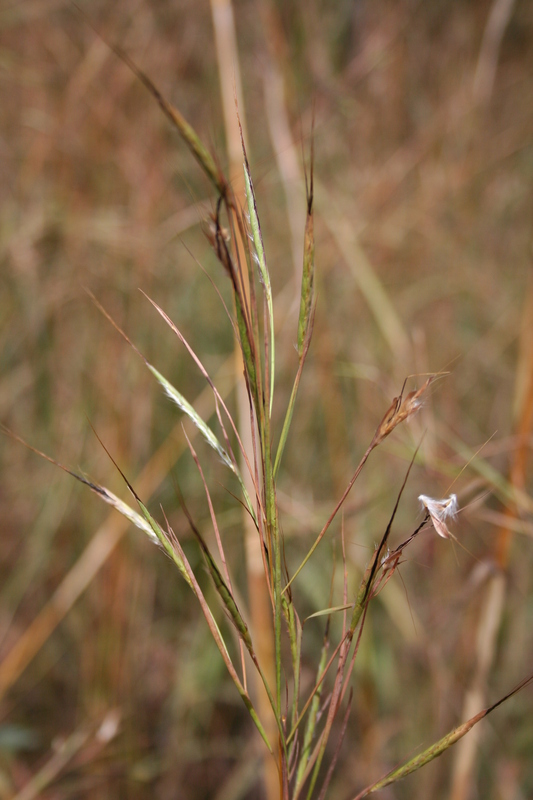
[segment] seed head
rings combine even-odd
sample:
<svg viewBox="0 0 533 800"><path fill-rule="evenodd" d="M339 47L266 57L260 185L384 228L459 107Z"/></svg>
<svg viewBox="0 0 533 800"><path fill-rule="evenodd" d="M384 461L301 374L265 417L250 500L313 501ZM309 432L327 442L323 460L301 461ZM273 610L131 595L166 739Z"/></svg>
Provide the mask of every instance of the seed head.
<svg viewBox="0 0 533 800"><path fill-rule="evenodd" d="M438 535L446 539L450 538L450 533L445 521L448 518L455 519L458 509L458 503L456 494L452 494L447 498L438 500L422 494L418 498L429 514L433 525Z"/></svg>
<svg viewBox="0 0 533 800"><path fill-rule="evenodd" d="M376 431L373 443L374 448L392 432L397 425L413 416L419 410L422 405L423 401L422 397L436 376L430 376L419 390L410 392L403 398L401 395L394 398Z"/></svg>

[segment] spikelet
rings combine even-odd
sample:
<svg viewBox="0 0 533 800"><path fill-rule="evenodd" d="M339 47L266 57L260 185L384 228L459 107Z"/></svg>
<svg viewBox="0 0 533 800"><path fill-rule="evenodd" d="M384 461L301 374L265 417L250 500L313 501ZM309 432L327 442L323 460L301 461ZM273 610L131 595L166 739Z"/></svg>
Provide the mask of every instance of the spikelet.
<svg viewBox="0 0 533 800"><path fill-rule="evenodd" d="M422 404L422 396L435 378L435 376L430 376L419 390L408 393L404 399L400 396L394 398L390 406L384 416L376 432L373 443L374 448L384 439L396 428L398 424L411 417L419 410Z"/></svg>
<svg viewBox="0 0 533 800"><path fill-rule="evenodd" d="M433 525L438 535L446 539L452 538L445 520L449 518L453 519L457 516L458 506L457 496L453 493L447 498L439 500L434 499L425 495L421 494L418 498L430 516Z"/></svg>

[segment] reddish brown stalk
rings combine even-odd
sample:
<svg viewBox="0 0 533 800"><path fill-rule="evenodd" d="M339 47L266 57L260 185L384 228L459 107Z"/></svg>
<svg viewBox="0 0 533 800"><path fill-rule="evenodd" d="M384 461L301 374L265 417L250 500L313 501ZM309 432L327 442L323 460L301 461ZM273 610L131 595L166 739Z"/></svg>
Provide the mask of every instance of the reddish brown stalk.
<svg viewBox="0 0 533 800"><path fill-rule="evenodd" d="M219 631L218 627L215 622L210 609L183 550L172 529L167 522L169 539L183 562L190 579L193 590L198 600L207 623L214 640L221 654L227 669L245 704L248 710L255 722L268 748L272 753L272 748L263 730L251 701L245 689L238 676Z"/></svg>
<svg viewBox="0 0 533 800"><path fill-rule="evenodd" d="M217 401L224 410L226 414L237 439L242 454L249 472L250 476L254 475L236 425L224 401L202 363L190 345L173 322L157 303L140 290L171 328L178 337L193 359L211 388ZM260 493L257 484L254 487L257 499L259 503Z"/></svg>
<svg viewBox="0 0 533 800"><path fill-rule="evenodd" d="M372 451L376 447L401 423L417 412L421 404L421 397L436 376L430 376L419 390L411 392L402 400L403 387L399 397L394 398L377 429L371 442L360 461L347 487L300 566L292 577L288 585L294 580L316 549L326 533L346 499ZM380 545L380 552L383 547L384 541Z"/></svg>
<svg viewBox="0 0 533 800"><path fill-rule="evenodd" d="M226 558L218 525L211 498L204 474L197 455L184 429L183 432L190 451L199 473L203 484L212 523L225 578L229 589L233 592L231 579L227 565Z"/></svg>
<svg viewBox="0 0 533 800"><path fill-rule="evenodd" d="M329 670L344 642L346 637L344 636L339 643L332 654L323 671L314 686L298 717L298 722L290 733L287 738L287 745L293 739L297 729L305 715L314 697L321 686L329 671Z"/></svg>
<svg viewBox="0 0 533 800"><path fill-rule="evenodd" d="M331 731L334 720L338 710L338 706L342 688L344 671L351 643L351 637L348 632L347 638L343 640L339 655L339 661L332 691L329 701L328 713L325 724L314 750L309 760L298 791L294 796L294 800L297 798L307 779L315 767L317 761L321 762Z"/></svg>
<svg viewBox="0 0 533 800"><path fill-rule="evenodd" d="M364 609L358 631L358 634L346 676L340 702L343 700L352 675L361 640L368 609L368 601Z"/></svg>
<svg viewBox="0 0 533 800"><path fill-rule="evenodd" d="M318 798L318 800L325 800L326 793L330 783L340 752L341 747L344 740L352 704L353 694L353 689L350 689L350 695L347 703L347 707L344 716L341 729L335 751Z"/></svg>
<svg viewBox="0 0 533 800"><path fill-rule="evenodd" d="M226 445L228 454L236 468L237 462L234 455L226 428L223 422L220 412L220 404L222 406L237 438L242 453L243 446L232 417L226 405L222 399L214 383L205 369L203 365L179 330L157 304L153 301L143 292L147 298L161 315L184 344L206 380L213 393L215 404L215 411L221 427ZM95 305L117 331L124 339L142 359L147 366L151 369L151 365L142 353L101 304L89 289L84 289L91 298ZM254 488L258 507L261 508L261 499L256 484ZM248 468L251 470L251 466L247 463Z"/></svg>
<svg viewBox="0 0 533 800"><path fill-rule="evenodd" d="M341 529L341 541L343 564L343 605L347 606L348 586L347 563L346 555L345 538L344 513L343 514ZM346 633L347 627L347 609L343 613L343 628L342 630L343 638Z"/></svg>
<svg viewBox="0 0 533 800"><path fill-rule="evenodd" d="M237 277L234 293L239 331L235 363L236 374L244 375L237 388L238 422L245 448L243 455L247 462L252 460L254 471L249 471L257 500L257 520L260 538L246 517L244 521L246 563L250 612L257 654L268 683L275 684L275 663L272 621L273 597L267 549L271 559L272 549L265 523L264 499L261 491L263 464L262 442L257 442L257 427L264 405L260 356L255 288L246 254L246 229L240 214L239 204L244 205L245 188L239 128L244 126L244 105L240 96L240 81L239 58L231 0L212 0L211 5L225 123L230 178L236 190L226 203L233 256L232 262ZM263 772L267 797L271 800L288 796L288 779L283 749L278 741L276 763L267 757L264 761ZM279 721L274 720L266 696L261 687L257 685L257 699L270 740L282 733L276 729ZM235 111L236 104L240 107L243 117L242 126Z"/></svg>

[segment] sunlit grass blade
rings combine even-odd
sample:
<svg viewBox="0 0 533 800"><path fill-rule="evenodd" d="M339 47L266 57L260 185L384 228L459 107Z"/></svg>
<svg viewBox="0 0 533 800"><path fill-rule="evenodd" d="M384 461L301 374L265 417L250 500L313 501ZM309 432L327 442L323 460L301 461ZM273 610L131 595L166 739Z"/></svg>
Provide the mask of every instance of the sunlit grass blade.
<svg viewBox="0 0 533 800"><path fill-rule="evenodd" d="M205 233L220 263L231 280L235 305L237 338L242 355L248 389L253 399L258 417L262 413L260 400L261 394L259 386L260 374L260 363L257 357L257 341L254 335L256 318L253 291L253 281L249 282L243 273L239 255L242 249L241 245L245 237L245 230L244 223L240 216L227 206L237 261L236 263L228 247L219 219L220 207L220 202L217 206L217 211L212 218L214 227L206 229ZM250 285L248 291L248 281Z"/></svg>
<svg viewBox="0 0 533 800"><path fill-rule="evenodd" d="M165 533L140 499L132 486L95 431L95 434L138 503L155 536L161 543L167 553L172 559L199 600L213 635L232 678L237 688L266 744L270 748L269 742L249 697L238 677L219 629L198 585L182 548L167 522L168 533ZM257 663L248 629L222 576L203 538L194 524L183 502L182 506L199 543L215 586L232 620L256 665Z"/></svg>
<svg viewBox="0 0 533 800"><path fill-rule="evenodd" d="M229 450L223 446L211 428L186 399L147 359L101 304L91 291L86 290L96 306L117 331L142 359L147 367L162 387L166 394L193 423L205 440L217 453L225 465L234 473L240 484L246 506L257 525L256 515L244 481L235 458L228 445ZM227 442L227 435L220 416L218 406L222 405L238 438L238 434L230 414L220 394L213 383L203 365L177 328L163 311L154 302L150 301L159 312L185 345L213 391L218 418Z"/></svg>
<svg viewBox="0 0 533 800"><path fill-rule="evenodd" d="M158 524L152 517L137 495L129 482L114 460L110 457L116 467L141 508L142 516L108 489L80 475L26 442L22 438L5 428L5 432L35 453L64 471L89 488L105 502L114 508L137 528L149 536L151 541L162 546L175 563L185 579L189 582L183 564L169 548L166 536ZM110 455L103 444L105 450Z"/></svg>
<svg viewBox="0 0 533 800"><path fill-rule="evenodd" d="M300 360L304 355L304 348L308 333L309 327L312 323L312 311L314 303L314 284L315 266L314 257L315 251L313 202L314 198L313 177L313 152L311 155L310 178L308 186L306 177L307 212L304 239L304 253L301 288L300 307L298 326L298 336L297 341Z"/></svg>
<svg viewBox="0 0 533 800"><path fill-rule="evenodd" d="M205 440L217 453L225 465L240 478L238 469L212 430L198 414L193 407L183 396L154 366L147 362L147 366L150 371L164 390L166 394L193 423L202 435Z"/></svg>
<svg viewBox="0 0 533 800"><path fill-rule="evenodd" d="M277 449L274 464L273 474L275 479L278 473L281 461L291 424L296 401L297 394L312 334L314 318L314 308L311 311L311 318L307 330L302 352L300 356L298 369L291 392Z"/></svg>
<svg viewBox="0 0 533 800"><path fill-rule="evenodd" d="M115 321L92 293L87 290L87 292L97 307L113 326L143 360L147 367L162 387L167 395L178 407L183 413L187 415L202 435L207 443L217 452L223 463L239 477L239 472L237 466L220 442L212 430L181 393L149 362L127 335ZM171 324L170 320L154 302L153 304L164 317L167 323ZM197 358L193 354L195 361L201 368L205 377L205 370ZM217 395L213 382L209 381L211 387ZM183 337L179 334L181 340L185 342Z"/></svg>
<svg viewBox="0 0 533 800"><path fill-rule="evenodd" d="M227 647L211 610L206 600L183 550L173 531L167 523L168 531L168 539L182 561L190 581L191 588L197 598L213 638L236 688L269 751L273 752L272 746L269 741L265 731L252 702L237 673L229 655Z"/></svg>
<svg viewBox="0 0 533 800"><path fill-rule="evenodd" d="M296 789L301 786L307 766L310 753L311 747L315 734L323 687L323 682L328 670L326 664L329 645L329 639L325 635L322 647L320 659L317 671L317 679L312 693L301 712L298 722L304 717L308 708L310 707L309 714L306 721L303 741L298 766L295 785ZM330 665L338 652L338 647L330 660ZM294 727L289 738L295 734L296 730Z"/></svg>
<svg viewBox="0 0 533 800"><path fill-rule="evenodd" d="M224 606L228 612L230 618L251 655L255 657L251 638L248 627L241 614L238 608L232 593L213 556L210 551L208 546L193 519L186 505L182 494L178 487L176 487L181 506L191 529L200 547L209 573L213 581L216 590L221 599Z"/></svg>
<svg viewBox="0 0 533 800"><path fill-rule="evenodd" d="M95 33L130 70L154 98L167 118L178 132L197 162L219 193L226 198L230 196L230 187L213 157L205 146L196 132L177 108L172 105L162 94L153 81L147 75L121 47L108 41L95 27L85 13L77 4L72 3Z"/></svg>
<svg viewBox="0 0 533 800"><path fill-rule="evenodd" d="M244 161L245 189L248 211L252 242L254 247L253 254L253 259L257 264L260 280L265 293L267 312L267 322L269 331L268 344L269 373L270 379L269 390L269 411L271 415L273 402L274 386L275 345L272 289L264 251L264 245L258 213L255 194L244 142L241 130L241 138Z"/></svg>
<svg viewBox="0 0 533 800"><path fill-rule="evenodd" d="M329 616L334 613L347 610L354 607L352 603L326 608L313 613L305 618L305 622L311 619L323 616Z"/></svg>
<svg viewBox="0 0 533 800"><path fill-rule="evenodd" d="M165 321L178 337L187 350L212 390L216 400L224 411L230 423L232 429L236 437L240 450L251 476L255 475L254 474L234 420L225 403L203 364L181 332L170 318L157 303L146 295L148 300ZM234 471L237 469L236 463Z"/></svg>
<svg viewBox="0 0 533 800"><path fill-rule="evenodd" d="M360 800L370 794L376 792L416 771L441 755L464 736L479 722L500 705L522 689L533 680L533 675L530 675L511 691L491 706L481 711L462 724L457 727L421 753L401 766L393 770L377 782L371 785L355 796L354 800Z"/></svg>

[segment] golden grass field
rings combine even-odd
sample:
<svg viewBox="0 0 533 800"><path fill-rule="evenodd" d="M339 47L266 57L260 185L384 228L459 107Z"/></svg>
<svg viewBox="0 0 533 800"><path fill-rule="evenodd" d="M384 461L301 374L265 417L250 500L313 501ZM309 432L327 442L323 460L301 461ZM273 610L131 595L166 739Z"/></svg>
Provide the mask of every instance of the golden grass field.
<svg viewBox="0 0 533 800"><path fill-rule="evenodd" d="M533 418L533 5L527 0L444 0L233 1L238 57L223 37L224 2L154 0L81 3L86 18L67 0L3 0L0 5L0 422L33 446L127 499L127 490L91 425L155 516L162 506L214 608L218 602L176 497L177 481L201 530L210 528L204 490L182 430L183 419L134 352L95 306L88 289L141 351L215 426L213 401L193 361L139 289L162 307L192 344L232 409L236 410L234 334L215 285L231 310L231 288L205 237L205 221L216 205L216 193L149 92L106 42L120 46L192 124L224 172L233 170L231 128L236 70L242 81L240 105L273 289L276 333L276 389L273 408L274 439L278 437L297 364L295 345L305 216L304 170L314 138L316 311L314 332L277 486L287 563L295 570L338 500L394 395L421 387L427 374L439 372L417 417L393 433L370 458L343 510L349 588L353 591L388 521L415 447L423 440L393 524L396 545L423 520L418 497L457 494L460 510L452 529L461 546L423 532L368 614L352 681L354 703L328 797L344 800L513 688L530 671L533 660L533 507L530 458ZM73 479L6 435L0 438L0 799L250 800L263 797L260 744L189 589L159 550ZM376 796L389 800L524 800L533 796L533 697L529 686L497 710L469 736L432 764ZM217 511L236 585L246 608L247 583L238 489L204 443L194 441ZM340 514L293 588L303 616L330 605L330 590L342 571ZM300 680L311 687L324 634L325 617L306 621Z"/></svg>

